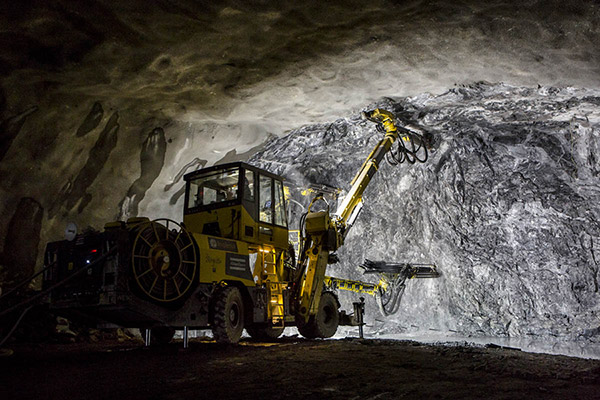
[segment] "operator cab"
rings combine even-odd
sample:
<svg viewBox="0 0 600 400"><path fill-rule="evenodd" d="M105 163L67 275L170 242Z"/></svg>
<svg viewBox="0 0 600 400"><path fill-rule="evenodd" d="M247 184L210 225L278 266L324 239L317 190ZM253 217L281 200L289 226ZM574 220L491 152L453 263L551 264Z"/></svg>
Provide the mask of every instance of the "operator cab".
<svg viewBox="0 0 600 400"><path fill-rule="evenodd" d="M184 223L191 232L243 241L258 244L270 244L280 248L287 248L288 227L283 182L283 178L267 171L242 162L236 162L202 169L185 175L186 189L184 215Z"/></svg>

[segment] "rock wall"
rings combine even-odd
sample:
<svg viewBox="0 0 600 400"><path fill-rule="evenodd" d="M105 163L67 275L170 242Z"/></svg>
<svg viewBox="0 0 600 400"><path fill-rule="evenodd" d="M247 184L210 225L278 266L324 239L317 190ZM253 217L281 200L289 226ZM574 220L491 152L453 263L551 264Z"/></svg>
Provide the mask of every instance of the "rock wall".
<svg viewBox="0 0 600 400"><path fill-rule="evenodd" d="M36 269L36 265L38 257L38 248L40 241L40 236L44 211L42 207L35 199L29 198L21 198L18 203L15 211L8 224L7 234L3 244L3 251L0 255L0 282L6 282L13 285L31 276ZM7 267L12 265L12 269Z"/></svg>
<svg viewBox="0 0 600 400"><path fill-rule="evenodd" d="M440 279L409 281L400 312L389 320L382 322L371 300L368 309L374 329L387 332L452 331L467 335L584 337L600 339L600 294L598 290L600 246L600 162L600 91L545 87L528 88L481 83L465 87L459 87L439 96L426 95L396 99L385 99L367 108L384 107L396 113L405 122L421 127L431 139L430 158L425 164L384 165L364 194L365 208L340 252L341 264L330 266L328 273L337 276L369 280L357 268L364 258L402 262L433 262L443 274ZM294 181L322 184L348 189L351 178L381 136L370 122L360 120L357 113L329 124L305 126L271 144L251 160Z"/></svg>

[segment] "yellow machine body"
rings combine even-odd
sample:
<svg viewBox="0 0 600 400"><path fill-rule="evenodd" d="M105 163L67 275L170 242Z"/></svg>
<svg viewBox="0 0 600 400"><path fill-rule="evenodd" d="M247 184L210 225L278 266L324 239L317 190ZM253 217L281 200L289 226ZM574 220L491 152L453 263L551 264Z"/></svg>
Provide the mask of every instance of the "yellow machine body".
<svg viewBox="0 0 600 400"><path fill-rule="evenodd" d="M184 216L184 224L190 232L239 241L258 246L268 245L280 250L288 248L288 231L283 182L283 178L247 164L239 162L217 166L192 173L185 176L187 186Z"/></svg>
<svg viewBox="0 0 600 400"><path fill-rule="evenodd" d="M249 254L248 244L245 242L192 233L192 235L198 245L200 255L199 260L200 267L198 277L200 283L215 283L234 280L242 283L246 286L255 286L252 268L249 261Z"/></svg>
<svg viewBox="0 0 600 400"><path fill-rule="evenodd" d="M273 327L283 327L285 318L283 292L287 287L290 274L284 266L286 252L289 248L285 190L282 177L244 163L238 162L205 169L186 175L186 195L184 217L184 225L194 238L199 250L199 283L216 285L239 284L249 288L263 288L266 292L267 322Z"/></svg>

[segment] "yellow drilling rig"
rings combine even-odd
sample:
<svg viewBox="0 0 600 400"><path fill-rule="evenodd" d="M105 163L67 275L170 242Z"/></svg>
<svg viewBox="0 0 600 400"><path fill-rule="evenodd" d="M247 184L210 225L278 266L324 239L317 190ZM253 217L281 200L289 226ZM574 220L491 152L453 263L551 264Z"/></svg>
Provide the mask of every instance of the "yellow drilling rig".
<svg viewBox="0 0 600 400"><path fill-rule="evenodd" d="M313 207L323 196L317 195L302 218L297 253L290 244L283 177L242 162L214 166L186 174L185 203L182 224L166 219L135 218L107 223L103 232L72 233L70 239L49 243L46 248L43 290L49 293L50 307L56 312L100 326L136 327L147 331L147 340L165 342L171 339L175 329L211 329L217 342L237 343L245 329L252 338L267 340L278 337L286 326L295 326L307 338L332 337L340 324L362 325L362 315L349 316L342 312L334 290L338 289L378 295L383 313L397 311L398 297L391 292L402 292L406 278L438 277L436 266L369 262L362 266L369 272L379 273L381 278L377 284L326 277L327 264L337 262L336 250L342 245L362 206L363 193L386 156L391 163L425 161L428 152L420 135L395 123L395 116L386 110L376 109L362 114L376 125L385 135L369 155L351 183L351 187L334 214L327 210L313 211ZM398 141L398 150L394 151L392 145Z"/></svg>

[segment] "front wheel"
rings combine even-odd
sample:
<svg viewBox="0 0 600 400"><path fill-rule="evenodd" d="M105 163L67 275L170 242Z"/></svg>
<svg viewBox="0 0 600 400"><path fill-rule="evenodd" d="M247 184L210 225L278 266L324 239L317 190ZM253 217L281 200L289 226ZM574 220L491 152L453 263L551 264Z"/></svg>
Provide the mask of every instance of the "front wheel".
<svg viewBox="0 0 600 400"><path fill-rule="evenodd" d="M317 313L314 319L315 332L317 337L326 338L332 337L336 333L339 323L339 314L338 310L339 306L338 302L334 294L330 292L324 292L321 297Z"/></svg>
<svg viewBox="0 0 600 400"><path fill-rule="evenodd" d="M303 317L297 317L296 320L297 329L302 336L308 339L313 339L317 337L317 334L315 330L314 316L310 316L308 322L304 322Z"/></svg>
<svg viewBox="0 0 600 400"><path fill-rule="evenodd" d="M316 338L327 338L331 337L336 333L339 322L339 311L338 313L339 304L335 296L332 292L324 292L321 297L320 300L317 313L315 316L310 316L308 322L303 322L302 318L297 318L296 322L298 329L302 336L309 339Z"/></svg>
<svg viewBox="0 0 600 400"><path fill-rule="evenodd" d="M223 288L217 292L213 310L213 321L212 330L215 340L219 343L225 343L234 344L239 342L244 328L244 308L242 296L238 288L229 286Z"/></svg>

